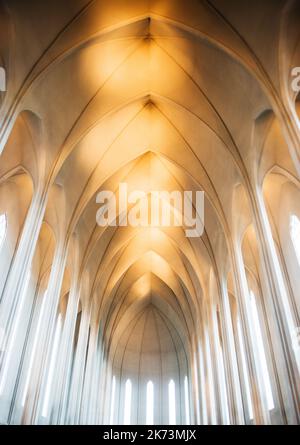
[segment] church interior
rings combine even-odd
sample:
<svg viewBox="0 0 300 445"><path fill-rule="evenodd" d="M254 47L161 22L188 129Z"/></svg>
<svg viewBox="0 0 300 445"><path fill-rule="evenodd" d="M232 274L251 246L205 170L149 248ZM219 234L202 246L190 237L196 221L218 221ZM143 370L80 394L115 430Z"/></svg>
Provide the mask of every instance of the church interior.
<svg viewBox="0 0 300 445"><path fill-rule="evenodd" d="M300 67L300 0L0 0L0 154L0 424L31 425L289 425L300 423ZM127 183L129 190L143 190L148 195L153 190L204 191L204 230L200 237L187 237L182 226L149 225L136 227L113 224L102 227L96 223L97 195L102 189L118 193L119 183ZM170 211L174 214L178 211L173 204ZM118 205L117 215L125 214Z"/></svg>

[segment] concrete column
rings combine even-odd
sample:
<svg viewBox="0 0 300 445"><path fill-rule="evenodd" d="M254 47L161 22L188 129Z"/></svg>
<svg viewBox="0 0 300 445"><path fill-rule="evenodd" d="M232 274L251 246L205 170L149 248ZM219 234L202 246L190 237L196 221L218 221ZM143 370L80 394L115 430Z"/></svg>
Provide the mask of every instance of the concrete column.
<svg viewBox="0 0 300 445"><path fill-rule="evenodd" d="M207 321L208 337L212 367L212 373L214 389L215 397L215 410L216 420L217 424L223 424L224 420L222 414L222 407L221 390L218 372L218 360L217 353L214 340L215 334L213 326L212 309L208 303L207 308Z"/></svg>
<svg viewBox="0 0 300 445"><path fill-rule="evenodd" d="M57 382L54 391L54 410L52 416L51 423L65 424L65 420L68 397L70 389L70 385L72 357L76 324L80 295L80 291L77 280L77 274L75 274L70 292L66 315L65 318L60 348L58 357L57 370Z"/></svg>
<svg viewBox="0 0 300 445"><path fill-rule="evenodd" d="M287 322L287 312L289 309L287 302L289 297L284 281L282 271L279 263L275 246L262 195L259 189L255 188L254 198L255 198L254 206L257 235L262 269L261 278L266 290L263 294L267 315L264 320L268 325L270 332L270 341L272 345L272 350L274 354L275 370L275 375L274 380L277 386L277 390L278 402L280 406L283 422L288 423L299 423L300 419L300 402L298 388L300 383L297 362L300 358L295 355L298 351L293 350L293 338ZM293 318L292 313L290 318Z"/></svg>
<svg viewBox="0 0 300 445"><path fill-rule="evenodd" d="M68 423L73 424L78 424L80 417L80 409L83 387L85 367L86 365L86 357L89 339L91 308L90 304L88 304L82 308L82 315L79 332L79 336L78 340L77 347L71 384L70 396L68 408Z"/></svg>
<svg viewBox="0 0 300 445"><path fill-rule="evenodd" d="M216 360L216 364L218 377L220 396L221 406L220 405L223 420L223 424L229 424L231 416L230 417L231 406L229 406L229 402L230 398L228 396L228 385L226 385L225 366L225 360L223 348L220 342L220 335L218 323L216 310L216 306L214 304L211 309L212 325L214 333L213 340L214 340L214 344Z"/></svg>
<svg viewBox="0 0 300 445"><path fill-rule="evenodd" d="M245 423L242 400L241 390L241 386L238 369L237 356L235 345L231 312L229 303L227 289L223 284L221 289L221 293L219 303L221 317L222 337L224 346L223 350L224 354L224 361L227 385L228 393L228 398L230 419L230 423L235 424L243 424Z"/></svg>
<svg viewBox="0 0 300 445"><path fill-rule="evenodd" d="M250 381L253 406L254 419L256 424L270 424L270 418L267 406L267 402L264 389L264 384L262 376L262 372L259 361L255 352L256 347L254 343L249 320L249 316L251 309L249 305L249 291L242 255L240 248L236 243L234 244L235 264L236 268L235 275L238 287L237 294L239 313L244 340L246 357Z"/></svg>
<svg viewBox="0 0 300 445"><path fill-rule="evenodd" d="M90 337L88 347L86 365L83 381L83 388L81 404L80 413L80 424L90 424L90 418L92 415L91 397L94 390L93 386L94 380L94 366L95 360L97 356L97 333L94 325L90 332Z"/></svg>
<svg viewBox="0 0 300 445"><path fill-rule="evenodd" d="M41 191L35 194L29 209L20 239L20 241L16 249L14 256L1 297L0 308L0 325L5 333L0 346L1 351L7 350L8 345L11 340L11 334L17 311L21 309L20 306L22 304L21 299L27 277L30 272L31 265L42 223L44 215L46 203L46 195ZM5 368L5 354L3 354L2 362L0 362L0 368L2 372ZM2 377L0 372L0 382Z"/></svg>
<svg viewBox="0 0 300 445"><path fill-rule="evenodd" d="M42 417L42 410L43 406L51 359L52 357L53 343L55 339L55 331L58 313L57 313L64 273L67 253L67 246L65 244L57 246L48 284L46 299L46 304L43 316L42 325L43 329L40 335L39 347L37 351L35 364L36 376L33 381L36 391L31 409L26 413L26 417L29 423L44 423L48 420ZM52 411L50 406L49 412Z"/></svg>
<svg viewBox="0 0 300 445"><path fill-rule="evenodd" d="M103 372L102 367L102 347L100 338L99 333L99 329L98 331L97 340L97 344L95 348L94 356L93 361L92 378L90 396L89 402L90 410L89 419L89 423L95 424L99 424L99 418L98 414L101 401L102 394L100 390L100 386L101 376ZM109 411L110 416L110 407L108 407Z"/></svg>

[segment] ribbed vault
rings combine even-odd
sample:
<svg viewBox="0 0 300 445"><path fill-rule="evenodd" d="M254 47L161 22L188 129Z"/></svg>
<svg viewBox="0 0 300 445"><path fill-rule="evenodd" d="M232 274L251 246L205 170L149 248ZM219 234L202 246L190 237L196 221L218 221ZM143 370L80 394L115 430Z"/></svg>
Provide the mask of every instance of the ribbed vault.
<svg viewBox="0 0 300 445"><path fill-rule="evenodd" d="M0 11L0 64L8 68L7 92L0 97L1 194L26 196L11 238L10 246L20 246L18 254L8 253L1 303L7 315L15 303L9 296L19 294L27 269L34 273L34 296L29 298L26 323L35 323L41 307L40 300L46 289L49 307L56 307L64 320L73 317L76 322L64 325L64 335L73 337L72 347L64 342L57 369L63 369L63 355L69 358L70 382L64 391L63 376L56 380L56 394L64 394L59 402L54 398L51 422L110 422L110 415L104 404L111 405L112 381L116 378L114 422L123 423L124 383L128 378L134 384L132 422L145 423L145 387L149 380L155 385L155 423L167 423L168 383L175 381L178 423L185 423L184 380L188 379L189 407L191 420L206 423L250 422L242 405L246 395L235 386L240 377L239 363L230 364L234 332L228 334L225 317L235 317L236 313L224 301L228 285L233 307L237 307L238 295L245 292L247 275L240 277L239 261L243 258L250 272L259 274L259 255L266 261L265 274L270 267L264 250L265 236L257 191L263 188L271 203L266 186L277 178L272 169L279 167L294 181L300 173L300 134L294 94L289 87L291 65L300 64L299 25L300 14L298 1L228 1L132 0L128 1L72 0L44 2L37 1L2 0ZM128 191L143 190L149 206L151 190L204 191L205 221L202 237L187 238L183 227L146 226L136 227L113 225L100 227L95 220L99 205L95 198L100 191L112 190L118 199L119 183L127 183ZM27 409L23 411L7 401L21 392L24 378L22 364L9 378L18 380L17 389L8 384L4 421L45 422L35 390L46 385L46 365L51 353L38 362L27 398ZM281 361L272 355L273 384L279 418L290 415L293 423L298 416L296 408L286 410L283 377L276 377ZM41 342L54 338L55 315L49 315ZM18 353L26 358L31 347L32 328L28 327L27 342ZM123 220L136 204L127 207L126 213L117 203L116 219ZM258 400L259 383L253 370L254 400ZM211 400L201 411L198 399L201 380L201 397ZM257 407L255 413L258 424L267 420ZM210 349L218 351L212 357L212 375L208 369ZM251 246L261 244L261 250L250 258ZM265 294L274 295L275 285L267 283ZM171 201L171 215L175 219L179 209ZM3 323L11 330L11 317L3 315ZM222 377L217 376L222 353ZM226 395L222 389L221 377L228 387ZM99 389L99 400L93 392L93 384ZM289 180L279 177L278 187ZM209 323L211 309L216 314ZM204 350L199 353L199 338Z"/></svg>

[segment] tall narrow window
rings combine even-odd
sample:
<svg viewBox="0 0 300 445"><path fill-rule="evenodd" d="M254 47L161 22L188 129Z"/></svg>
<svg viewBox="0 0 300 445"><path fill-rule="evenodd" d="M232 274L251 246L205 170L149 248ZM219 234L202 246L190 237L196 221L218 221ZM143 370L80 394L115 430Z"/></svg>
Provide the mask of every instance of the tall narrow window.
<svg viewBox="0 0 300 445"><path fill-rule="evenodd" d="M154 399L154 389L152 381L149 381L147 384L146 407L146 424L149 425L153 425L153 419Z"/></svg>
<svg viewBox="0 0 300 445"><path fill-rule="evenodd" d="M35 354L39 337L40 330L43 317L44 314L45 304L47 296L47 291L46 291L43 296L37 325L36 329L34 333L34 338L30 356L28 368L27 366L27 372L26 381L24 386L22 398L21 403L23 406L25 403L26 397L29 385L32 369L34 361Z"/></svg>
<svg viewBox="0 0 300 445"><path fill-rule="evenodd" d="M187 376L185 376L184 383L185 401L185 411L186 425L190 425L190 420L189 403L189 393L188 380Z"/></svg>
<svg viewBox="0 0 300 445"><path fill-rule="evenodd" d="M113 376L112 381L111 401L110 416L110 425L113 425L114 421L114 411L115 397L116 381L115 376Z"/></svg>
<svg viewBox="0 0 300 445"><path fill-rule="evenodd" d="M46 387L44 400L42 412L42 416L47 417L48 413L52 383L54 374L55 366L57 355L61 330L61 314L59 314L57 320L54 338L52 351L51 356L49 368L48 378L46 383Z"/></svg>
<svg viewBox="0 0 300 445"><path fill-rule="evenodd" d="M7 219L6 214L1 214L0 217L0 250L1 248L5 238L7 226Z"/></svg>
<svg viewBox="0 0 300 445"><path fill-rule="evenodd" d="M176 408L175 401L176 403L175 396L175 385L174 380L171 379L169 383L168 389L169 395L169 424L172 425L176 425Z"/></svg>
<svg viewBox="0 0 300 445"><path fill-rule="evenodd" d="M290 220L290 232L292 241L299 265L300 265L300 222L299 218L295 215L291 215Z"/></svg>
<svg viewBox="0 0 300 445"><path fill-rule="evenodd" d="M240 324L240 320L238 317L237 322L237 331L239 346L241 356L241 360L243 375L245 385L245 389L248 408L249 416L250 420L254 419L253 418L253 409L251 395L250 387L250 383L247 365L245 351L242 332Z"/></svg>
<svg viewBox="0 0 300 445"><path fill-rule="evenodd" d="M127 379L125 386L125 393L124 412L124 425L130 425L131 415L131 405L132 389L132 385L130 379Z"/></svg>
<svg viewBox="0 0 300 445"><path fill-rule="evenodd" d="M261 366L263 379L265 388L268 409L271 410L274 408L274 404L271 387L271 384L268 370L266 357L263 343L263 339L260 325L255 296L251 290L250 297L251 317L253 329L253 333L256 343L258 354L258 358Z"/></svg>
<svg viewBox="0 0 300 445"><path fill-rule="evenodd" d="M17 307L15 316L14 323L10 337L8 340L8 344L7 348L6 357L3 368L3 371L0 384L0 393L2 393L4 389L8 372L9 367L12 356L12 354L18 331L20 327L21 314L22 314L27 292L28 287L31 275L31 268L27 273L24 283L24 286L21 294L19 303Z"/></svg>

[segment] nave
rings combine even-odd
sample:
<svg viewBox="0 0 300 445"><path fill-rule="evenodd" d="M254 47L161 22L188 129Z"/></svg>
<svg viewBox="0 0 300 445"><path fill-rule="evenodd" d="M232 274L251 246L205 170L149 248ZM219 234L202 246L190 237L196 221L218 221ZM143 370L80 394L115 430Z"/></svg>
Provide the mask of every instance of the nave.
<svg viewBox="0 0 300 445"><path fill-rule="evenodd" d="M300 93L294 87L293 68L300 66L300 2L296 0L187 0L50 0L0 0L0 67L5 75L5 91L0 91L0 424L82 424L148 424L177 425L300 424ZM187 237L182 226L149 225L142 227L111 225L101 228L96 222L98 191L111 190L118 196L119 183L126 183L129 191L141 190L148 196L152 190L204 192L204 233L198 237ZM171 214L178 217L178 208L171 202ZM117 218L128 215L117 205Z"/></svg>

